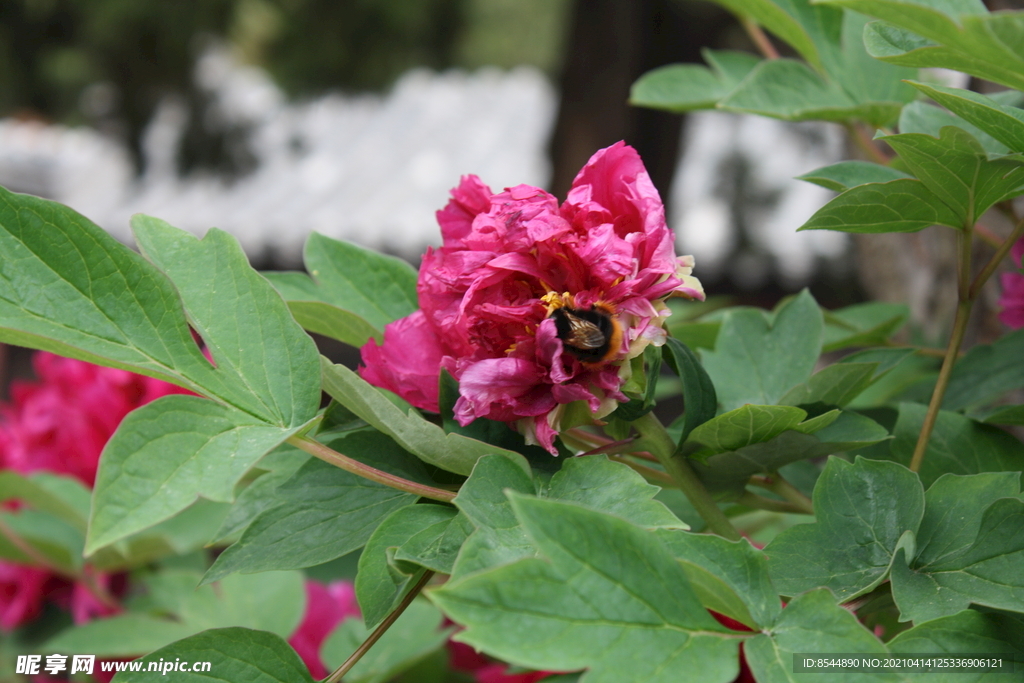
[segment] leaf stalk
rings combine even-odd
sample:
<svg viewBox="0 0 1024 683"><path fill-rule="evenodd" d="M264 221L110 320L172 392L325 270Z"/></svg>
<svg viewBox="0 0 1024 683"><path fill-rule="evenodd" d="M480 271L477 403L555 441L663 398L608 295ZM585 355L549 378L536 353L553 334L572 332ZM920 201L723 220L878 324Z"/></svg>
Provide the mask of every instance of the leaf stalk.
<svg viewBox="0 0 1024 683"><path fill-rule="evenodd" d="M711 531L729 540L737 541L743 538L732 524L690 466L684 455L674 455L677 446L652 411L633 422L634 426L643 437L648 449L659 461L707 524Z"/></svg>
<svg viewBox="0 0 1024 683"><path fill-rule="evenodd" d="M440 502L450 503L457 495L453 492L414 482L378 469L344 455L308 437L301 437L293 436L287 439L288 443L328 463L369 480L409 493Z"/></svg>

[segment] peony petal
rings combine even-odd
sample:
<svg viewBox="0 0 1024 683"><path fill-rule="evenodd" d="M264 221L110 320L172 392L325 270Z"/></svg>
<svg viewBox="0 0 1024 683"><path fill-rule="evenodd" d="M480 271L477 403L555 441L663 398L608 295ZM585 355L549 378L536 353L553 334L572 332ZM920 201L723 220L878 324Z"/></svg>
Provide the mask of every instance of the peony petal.
<svg viewBox="0 0 1024 683"><path fill-rule="evenodd" d="M442 352L436 334L421 310L388 324L384 331L384 344L379 346L372 338L361 349L362 366L357 371L367 382L395 393L415 407L439 413L438 398L438 386L442 356Z"/></svg>

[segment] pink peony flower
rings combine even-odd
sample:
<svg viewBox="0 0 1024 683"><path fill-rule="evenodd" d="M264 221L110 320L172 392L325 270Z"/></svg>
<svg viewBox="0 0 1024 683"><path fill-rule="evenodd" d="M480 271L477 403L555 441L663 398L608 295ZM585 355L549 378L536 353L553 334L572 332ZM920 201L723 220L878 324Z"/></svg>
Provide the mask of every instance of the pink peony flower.
<svg viewBox="0 0 1024 683"><path fill-rule="evenodd" d="M0 407L0 465L23 474L41 470L74 476L87 485L93 485L101 451L123 418L134 409L164 395L188 392L171 384L122 370L106 368L40 351L32 358L38 381L14 381L11 386L12 403Z"/></svg>
<svg viewBox="0 0 1024 683"><path fill-rule="evenodd" d="M320 649L324 641L340 622L350 616L359 616L360 612L356 602L354 587L350 582L342 581L334 582L326 586L311 580L305 583L307 597L306 610L302 622L288 641L306 665L314 679L322 679L329 673L320 658Z"/></svg>
<svg viewBox="0 0 1024 683"><path fill-rule="evenodd" d="M449 653L449 664L451 668L472 674L476 683L534 683L555 674L555 672L545 671L536 671L513 674L507 673L508 665L493 660L478 652L468 645L449 639L447 646Z"/></svg>
<svg viewBox="0 0 1024 683"><path fill-rule="evenodd" d="M1002 310L998 317L1004 324L1013 329L1024 328L1024 273L1016 272L1002 274L1000 279L1003 291L998 303ZM1011 250L1011 256L1016 267L1024 267L1021 260L1024 255L1024 237L1016 242Z"/></svg>
<svg viewBox="0 0 1024 683"><path fill-rule="evenodd" d="M45 586L50 576L49 572L43 569L0 561L0 630L9 632L38 615L47 591Z"/></svg>
<svg viewBox="0 0 1024 683"><path fill-rule="evenodd" d="M395 392L417 407L438 411L438 376L443 366L460 382L460 397L454 410L461 425L482 417L514 424L529 441L552 451L566 406L577 401L586 405L595 420L610 414L627 397L620 392L631 371L627 360L640 355L647 345L665 342L664 320L670 312L663 300L672 294L703 300L701 285L691 274L693 257L675 255L673 234L666 225L662 203L636 151L621 142L596 153L578 175L564 204L542 189L520 184L496 195L475 176L465 176L446 207L437 213L444 245L425 254L417 282L421 311L386 326L383 346L371 340L363 347L361 375L369 382Z"/></svg>

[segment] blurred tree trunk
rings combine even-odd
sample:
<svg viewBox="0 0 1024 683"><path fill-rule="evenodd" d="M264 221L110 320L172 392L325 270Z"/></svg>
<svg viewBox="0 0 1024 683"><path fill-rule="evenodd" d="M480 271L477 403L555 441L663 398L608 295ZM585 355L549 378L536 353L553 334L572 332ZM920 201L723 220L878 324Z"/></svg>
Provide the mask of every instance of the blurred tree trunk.
<svg viewBox="0 0 1024 683"><path fill-rule="evenodd" d="M730 14L710 3L675 0L576 0L571 12L570 29L562 71L559 109L550 147L553 170L551 189L556 196L564 197L575 175L596 150L623 139L637 149L662 196L667 198L678 157L683 116L629 106L628 101L630 86L642 74L658 66L676 62L702 62L701 48L715 45L723 31L734 23Z"/></svg>

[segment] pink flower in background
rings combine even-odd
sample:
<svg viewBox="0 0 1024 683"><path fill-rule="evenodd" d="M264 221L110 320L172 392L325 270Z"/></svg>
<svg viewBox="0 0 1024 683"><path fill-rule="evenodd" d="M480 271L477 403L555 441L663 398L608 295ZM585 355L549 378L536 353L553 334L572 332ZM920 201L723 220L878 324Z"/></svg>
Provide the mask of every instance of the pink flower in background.
<svg viewBox="0 0 1024 683"><path fill-rule="evenodd" d="M0 406L0 466L26 475L40 470L73 476L88 486L93 484L101 452L107 441L128 412L161 396L186 392L174 385L121 370L106 368L40 351L33 356L33 364L38 380L11 382L11 402ZM0 628L10 630L35 617L47 597L70 610L76 624L114 613L116 608L102 603L82 584L69 584L45 569L0 561ZM98 573L96 579L108 588L112 577Z"/></svg>
<svg viewBox="0 0 1024 683"><path fill-rule="evenodd" d="M998 303L1001 309L999 318L1004 324L1013 329L1024 328L1024 274L1017 272L1001 274L1001 282L1003 291ZM1011 256L1014 263L1018 268L1023 267L1022 260L1024 256L1024 237L1015 243L1011 251Z"/></svg>
<svg viewBox="0 0 1024 683"><path fill-rule="evenodd" d="M307 581L305 585L307 598L306 611L301 623L288 641L307 666L314 679L322 679L329 673L320 658L320 649L324 641L337 625L347 617L360 615L353 584L345 581L334 582L326 586L312 581Z"/></svg>
<svg viewBox="0 0 1024 683"><path fill-rule="evenodd" d="M564 204L540 188L522 185L494 194L477 176L466 176L452 192L452 201L437 214L444 246L426 252L419 273L418 289L421 311L387 326L382 347L372 340L362 348L362 375L367 381L395 392L417 407L438 411L438 376L442 366L460 381L460 397L454 412L463 426L481 417L515 424L528 440L555 452L554 443L566 405L583 401L595 419L608 415L625 397L620 390L631 368L623 361L641 354L647 345L664 343L665 298L673 294L703 300L701 285L691 274L693 258L675 256L673 234L666 225L661 201L635 149L619 143L596 153L578 175Z"/></svg>
<svg viewBox="0 0 1024 683"><path fill-rule="evenodd" d="M449 665L454 669L472 674L476 683L534 683L555 674L555 672L545 671L536 671L513 674L508 673L508 665L493 660L478 652L468 645L449 639L447 646L449 653Z"/></svg>
<svg viewBox="0 0 1024 683"><path fill-rule="evenodd" d="M0 630L10 631L39 615L46 591L45 586L51 574L46 570L28 566L24 566L0 560Z"/></svg>
<svg viewBox="0 0 1024 683"><path fill-rule="evenodd" d="M122 370L106 368L40 351L32 358L38 381L14 381L11 385L11 403L0 407L0 465L24 474L42 470L73 476L89 486L93 484L101 451L123 418L134 409L164 395L188 392L171 384Z"/></svg>

